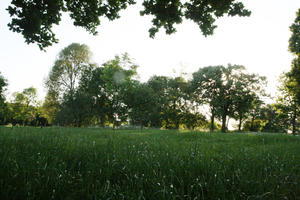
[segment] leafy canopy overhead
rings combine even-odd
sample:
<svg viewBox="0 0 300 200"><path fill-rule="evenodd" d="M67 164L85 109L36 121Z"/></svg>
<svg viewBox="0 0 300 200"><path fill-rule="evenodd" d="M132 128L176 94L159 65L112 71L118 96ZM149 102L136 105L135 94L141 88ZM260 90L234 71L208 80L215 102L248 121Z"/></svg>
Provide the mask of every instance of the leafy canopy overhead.
<svg viewBox="0 0 300 200"><path fill-rule="evenodd" d="M75 26L79 26L84 28L89 32L93 34L97 33L96 29L100 24L100 17L105 17L110 20L114 20L120 17L120 11L139 1L136 0L44 0L40 1L32 0L12 0L7 9L12 19L8 26L14 32L21 33L24 37L26 43L37 43L41 50L59 41L52 30L52 24L59 24L63 12L68 12L73 21ZM144 0L142 4L144 8L140 13L142 16L147 15L153 16L152 26L149 30L150 37L153 38L160 28L164 28L167 34L171 34L177 31L173 25L182 23L183 18L189 19L195 22L199 27L205 36L212 35L214 30L217 26L215 24L216 19L225 15L232 16L250 16L250 11L244 8L243 4L234 0L148 0Z"/></svg>

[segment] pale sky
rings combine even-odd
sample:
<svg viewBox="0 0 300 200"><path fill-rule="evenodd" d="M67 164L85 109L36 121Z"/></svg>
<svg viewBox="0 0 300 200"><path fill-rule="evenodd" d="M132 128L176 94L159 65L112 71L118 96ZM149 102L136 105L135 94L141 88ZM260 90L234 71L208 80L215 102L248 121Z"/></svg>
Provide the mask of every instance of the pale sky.
<svg viewBox="0 0 300 200"><path fill-rule="evenodd" d="M95 36L91 35L82 28L75 28L66 14L58 27L53 28L59 43L47 48L46 52L40 51L36 44L27 45L24 41L23 35L9 31L7 25L11 21L6 10L11 0L0 0L0 70L9 83L8 94L33 86L38 89L40 98L44 97L45 93L43 86L43 81L47 76L60 50L74 42L87 44L93 53L93 59L96 63L101 64L117 55L127 52L139 67L138 71L143 82L154 74L159 75L173 76L182 73L193 73L201 67L212 65L225 65L229 63L243 65L252 73L257 73L268 78L269 83L268 90L274 94L277 85L276 81L281 73L290 69L292 55L288 51L288 41L291 34L289 28L296 16L296 12L300 6L300 0L243 0L245 6L252 11L252 16L245 17L222 18L218 20L218 27L213 35L206 38L202 35L197 25L187 20L177 26L177 33L170 35L165 35L163 28L154 39L149 38L148 30L151 26L151 17L139 17L139 4L122 11L121 18L112 22L104 19L98 29L99 34Z"/></svg>

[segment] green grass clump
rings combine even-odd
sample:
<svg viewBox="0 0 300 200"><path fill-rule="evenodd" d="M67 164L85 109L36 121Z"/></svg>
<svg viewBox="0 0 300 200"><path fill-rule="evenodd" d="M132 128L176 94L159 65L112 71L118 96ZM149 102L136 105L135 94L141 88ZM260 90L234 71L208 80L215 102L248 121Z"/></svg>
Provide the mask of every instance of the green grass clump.
<svg viewBox="0 0 300 200"><path fill-rule="evenodd" d="M0 199L300 199L300 138L286 135L264 134L260 135L235 133L229 134L151 130L113 130L74 128L10 128L0 127Z"/></svg>

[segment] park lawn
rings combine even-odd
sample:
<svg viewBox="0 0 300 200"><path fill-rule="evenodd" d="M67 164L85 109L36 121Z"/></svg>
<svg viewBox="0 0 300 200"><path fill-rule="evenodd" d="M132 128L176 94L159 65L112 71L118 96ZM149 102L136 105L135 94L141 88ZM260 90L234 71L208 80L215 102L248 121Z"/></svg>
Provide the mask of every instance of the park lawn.
<svg viewBox="0 0 300 200"><path fill-rule="evenodd" d="M300 199L300 138L295 136L275 134L233 133L204 133L193 131L148 130L114 130L94 128L68 128L54 127L48 128L16 127L10 128L0 127L0 199L143 199Z"/></svg>

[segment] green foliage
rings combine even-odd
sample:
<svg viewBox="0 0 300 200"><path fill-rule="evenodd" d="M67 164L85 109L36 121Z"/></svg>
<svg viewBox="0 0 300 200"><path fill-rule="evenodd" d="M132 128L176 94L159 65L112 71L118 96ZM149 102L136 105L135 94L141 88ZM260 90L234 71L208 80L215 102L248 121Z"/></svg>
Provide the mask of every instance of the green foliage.
<svg viewBox="0 0 300 200"><path fill-rule="evenodd" d="M222 122L222 131L226 132L226 125L227 117L233 117L240 120L239 130L241 126L242 119L249 110L250 110L252 102L258 94L264 95L263 89L265 77L261 77L255 74L249 74L245 72L245 67L238 65L228 65L228 67L220 66L211 66L200 68L197 72L193 73L193 78L191 82L191 87L195 94L194 99L199 104L205 104L209 105L211 114L211 132L215 128L213 126L215 117L220 118Z"/></svg>
<svg viewBox="0 0 300 200"><path fill-rule="evenodd" d="M156 127L162 127L168 129L179 129L180 126L189 128L193 129L197 127L202 127L206 122L205 118L195 107L191 98L192 94L190 88L190 83L185 80L181 77L177 77L173 78L162 76L153 76L148 80L147 84L154 92L155 99L156 103L153 105L150 123L151 126Z"/></svg>
<svg viewBox="0 0 300 200"><path fill-rule="evenodd" d="M299 167L300 159L299 151L300 143L300 138L276 134L229 134L149 130L138 131L128 130L118 130L70 128L9 128L0 127L0 199L7 199L168 199L264 199L268 200L279 199L298 199L300 188L300 171Z"/></svg>
<svg viewBox="0 0 300 200"><path fill-rule="evenodd" d="M63 49L59 54L53 66L45 83L45 85L48 90L48 92L57 93L60 99L57 100L62 100L66 96L70 95L71 99L77 87L78 87L79 81L86 71L92 66L91 61L91 53L88 47L84 44L72 43L72 44Z"/></svg>
<svg viewBox="0 0 300 200"><path fill-rule="evenodd" d="M254 109L254 114L255 112L255 108L257 105L257 103L261 102L260 98L265 95L266 77L262 77L256 74L253 74L241 73L236 77L236 84L235 82L232 92L231 90L231 95L233 106L233 111L234 112L229 115L237 120L239 120L238 130L240 131L242 126L243 120L248 118L250 115L252 109Z"/></svg>
<svg viewBox="0 0 300 200"><path fill-rule="evenodd" d="M91 53L86 45L73 43L61 51L54 64L45 83L48 91L42 107L36 104L36 88L25 89L22 93L15 93L15 98L13 103L8 104L5 116L11 124L32 125L45 125L49 124L67 126L111 126L115 128L124 125L147 127L153 127L169 129L207 129L209 123L202 109L208 104L211 114L210 127L212 132L218 124L215 118L222 122L221 130L225 132L229 117L239 120L239 131L243 121L248 120L244 128L253 131L258 130L278 132L287 132L292 125L294 131L299 119L287 109L292 106L285 103L277 104L270 107L262 108L261 96L265 95L263 87L266 79L255 74L249 74L245 72L245 67L237 65L219 66L212 66L201 68L193 74L193 78L190 82L181 77L152 76L146 83L142 83L137 80L137 65L133 63L127 53L106 62L100 66L91 63ZM295 82L287 81L284 87L288 95L291 95L290 85ZM256 128L254 120L261 120L264 124ZM263 110L266 114L262 114Z"/></svg>
<svg viewBox="0 0 300 200"><path fill-rule="evenodd" d="M257 97L251 102L251 106L248 115L249 120L245 122L249 124L244 126L245 127L246 127L248 126L249 127L244 129L252 131L256 131L258 130L257 127L258 127L255 123L255 121L260 119L262 110L263 105L264 107L264 102ZM262 123L258 123L256 124L260 124ZM259 126L260 128L260 125Z"/></svg>
<svg viewBox="0 0 300 200"><path fill-rule="evenodd" d="M105 96L106 112L108 116L108 120L112 123L114 127L119 125L123 122L127 121L128 115L128 106L126 103L126 94L128 90L131 86L134 81L134 78L136 74L136 70L138 66L133 63L130 59L126 53L122 57L116 56L115 59L109 61L103 65L103 76L98 78L101 78L104 84L103 90L101 91Z"/></svg>
<svg viewBox="0 0 300 200"><path fill-rule="evenodd" d="M287 129L292 130L292 134L296 134L297 130L296 130L299 125L300 117L299 112L300 114L300 106L299 102L297 98L297 93L295 93L295 81L291 77L286 74L282 74L282 75L279 80L281 85L280 84L279 89L281 93L282 94L277 97L277 104L276 106L281 119L283 120L285 124L287 128ZM299 129L298 127L298 131L300 131Z"/></svg>
<svg viewBox="0 0 300 200"><path fill-rule="evenodd" d="M45 98L43 103L42 108L41 107L44 117L48 119L49 124L54 124L54 123L56 116L56 115L59 111L58 93L55 91L51 90L50 92L49 90Z"/></svg>
<svg viewBox="0 0 300 200"><path fill-rule="evenodd" d="M293 24L290 26L290 30L292 33L292 34L289 40L289 49L293 54L298 55L300 54L300 9L299 9L296 14L296 17Z"/></svg>
<svg viewBox="0 0 300 200"><path fill-rule="evenodd" d="M35 120L37 115L38 115L39 106L40 106L38 101L37 98L37 92L36 88L32 87L30 87L25 89L21 92L15 92L13 95L14 98L12 102L8 104L8 110L9 108L7 122L12 123L13 125L17 124L22 125L29 125ZM35 125L37 124L32 124Z"/></svg>
<svg viewBox="0 0 300 200"><path fill-rule="evenodd" d="M258 132L262 131L263 127L264 127L265 123L263 120L259 119L254 119L256 120L249 120L245 121L245 123L243 125L243 130L245 131Z"/></svg>
<svg viewBox="0 0 300 200"><path fill-rule="evenodd" d="M280 114L276 108L276 105L275 104L271 105L268 105L261 109L261 116L260 118L265 121L265 125L263 127L261 131L266 132L271 132L286 133L288 129L287 124L287 122L283 115Z"/></svg>
<svg viewBox="0 0 300 200"><path fill-rule="evenodd" d="M7 80L5 79L1 73L0 71L0 101L4 101L5 99L4 92L6 91L6 87L8 86Z"/></svg>
<svg viewBox="0 0 300 200"><path fill-rule="evenodd" d="M95 65L91 63L91 53L87 45L81 44L73 43L62 50L59 54L52 68L46 81L45 80L45 85L48 90L45 103L43 107L48 116L50 121L54 121L55 115L59 112L63 112L65 113L60 113L60 117L56 116L60 119L77 124L78 123L73 120L78 113L78 112L74 110L80 108L74 103L76 98L80 97L76 93L77 87L78 89L80 79L86 75Z"/></svg>
<svg viewBox="0 0 300 200"><path fill-rule="evenodd" d="M132 124L135 125L140 125L142 129L143 127L144 126L149 126L152 118L152 115L157 105L157 97L155 93L152 88L151 88L146 84L137 82L130 87L127 91L125 95L125 101L129 108L129 116Z"/></svg>
<svg viewBox="0 0 300 200"><path fill-rule="evenodd" d="M218 104L220 91L222 73L222 66L207 66L209 67L200 68L197 72L193 73L193 78L191 82L191 86L193 91L194 91L194 101L198 103L199 104L208 104L210 108L211 118L211 131L215 130L214 129L214 121L216 113L216 108Z"/></svg>
<svg viewBox="0 0 300 200"><path fill-rule="evenodd" d="M56 123L64 125L82 126L85 125L101 125L103 126L110 122L115 127L128 120L128 112L129 106L126 100L128 93L133 84L137 66L130 59L126 53L121 57L117 56L113 59L105 63L101 67L95 66L86 69L78 81L78 87L74 89L73 96L71 97L72 93L68 93L64 96L63 101L59 104L60 109L56 118Z"/></svg>
<svg viewBox="0 0 300 200"><path fill-rule="evenodd" d="M260 104L262 103L257 102L252 105L256 106L251 109L249 117L243 126L243 130L248 131L252 131L259 132L257 131L267 132L288 133L291 129L293 134L296 134L297 119L294 114L294 108L286 98L283 102L283 98L279 98L276 103L266 105Z"/></svg>
<svg viewBox="0 0 300 200"><path fill-rule="evenodd" d="M162 127L167 125L163 125L163 121L167 122L166 115L164 114L167 108L168 102L167 95L168 97L168 89L167 89L169 78L164 76L154 76L150 78L147 83L150 88L155 92L156 100L155 109L153 109L151 117L151 126L156 127Z"/></svg>
<svg viewBox="0 0 300 200"><path fill-rule="evenodd" d="M289 41L289 48L290 52L294 55L290 72L284 74L281 78L281 85L280 90L283 96L278 98L279 106L280 111L285 113L285 117L287 126L291 126L292 132L295 135L297 130L296 130L299 125L300 99L300 8L296 14L296 18L293 24L291 25L290 30L292 34Z"/></svg>
<svg viewBox="0 0 300 200"><path fill-rule="evenodd" d="M5 94L4 94L7 88L8 84L6 79L2 76L1 71L0 74L0 124L5 124L6 122L7 114L8 110L7 105L5 101Z"/></svg>
<svg viewBox="0 0 300 200"><path fill-rule="evenodd" d="M290 86L289 90L295 94L297 98L297 104L300 105L300 8L296 14L296 18L294 22L291 26L290 29L292 33L291 37L289 41L289 47L290 51L295 57L292 62L292 66L290 71L287 75L292 83Z"/></svg>
<svg viewBox="0 0 300 200"><path fill-rule="evenodd" d="M33 0L28 0L24 1L18 0L12 0L7 9L13 20L8 25L11 31L21 33L24 37L26 43L37 43L41 50L59 41L52 30L53 23L58 25L61 20L61 16L63 12L68 12L73 21L75 26L79 26L84 28L89 32L93 34L97 33L96 29L100 24L100 18L105 17L110 20L114 20L120 17L119 12L125 9L130 5L135 4L137 0L111 0L107 1L97 0L45 0L38 3ZM225 15L232 16L249 16L251 12L245 9L243 3L232 0L217 0L197 1L167 0L143 0L142 4L144 8L140 13L142 15L149 15L153 16L152 23L153 27L149 29L150 37L154 37L161 27L165 29L167 34L173 34L176 30L174 25L182 23L184 18L189 19L197 23L204 36L211 35L216 27L215 23L216 19Z"/></svg>
<svg viewBox="0 0 300 200"><path fill-rule="evenodd" d="M92 109L91 105L92 103L92 99L88 98L90 97L84 93L80 91L76 91L72 98L70 96L66 96L64 100L59 106L60 107L59 112L57 112L55 119L55 123L61 125L69 125L79 127L89 123L89 119L90 119L92 113Z"/></svg>

